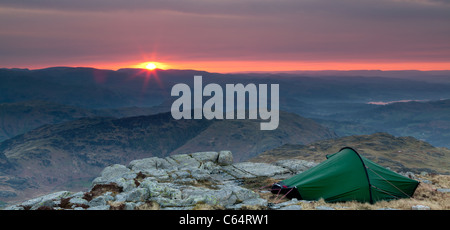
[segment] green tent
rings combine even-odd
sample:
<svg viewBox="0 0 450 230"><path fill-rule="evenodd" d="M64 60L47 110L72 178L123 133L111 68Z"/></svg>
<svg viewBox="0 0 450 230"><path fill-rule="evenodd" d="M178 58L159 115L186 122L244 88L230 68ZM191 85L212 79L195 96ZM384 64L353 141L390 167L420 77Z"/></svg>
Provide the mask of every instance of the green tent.
<svg viewBox="0 0 450 230"><path fill-rule="evenodd" d="M391 171L371 161L357 153L353 148L345 147L338 152L327 156L327 160L312 168L304 172L272 185L271 193L282 194L289 198L296 198L304 200L317 200L321 198L328 202L350 201L353 200L373 203L382 200L386 200L412 197L419 182Z"/></svg>

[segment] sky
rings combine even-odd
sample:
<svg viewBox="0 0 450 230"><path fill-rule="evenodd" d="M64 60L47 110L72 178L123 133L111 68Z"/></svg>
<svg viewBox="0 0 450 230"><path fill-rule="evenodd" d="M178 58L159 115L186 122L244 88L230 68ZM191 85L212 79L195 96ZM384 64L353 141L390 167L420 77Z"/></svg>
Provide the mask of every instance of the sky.
<svg viewBox="0 0 450 230"><path fill-rule="evenodd" d="M65 0L0 0L0 68L27 68L34 69L55 66L79 66L110 69L133 67L144 67L147 62L155 62L158 68L169 69L193 69L217 72L261 71L382 69L387 70L415 69L420 70L450 70L450 0L178 0L79 0L75 1Z"/></svg>

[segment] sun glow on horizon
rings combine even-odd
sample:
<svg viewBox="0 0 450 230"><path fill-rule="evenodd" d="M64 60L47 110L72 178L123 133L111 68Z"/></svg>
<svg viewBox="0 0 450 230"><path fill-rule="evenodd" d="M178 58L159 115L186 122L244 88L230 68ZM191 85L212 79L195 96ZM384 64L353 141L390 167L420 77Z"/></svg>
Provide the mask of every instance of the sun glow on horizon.
<svg viewBox="0 0 450 230"><path fill-rule="evenodd" d="M127 66L122 68L137 68L149 70L162 69L166 69L170 66L165 63L157 62L144 62L137 64L133 64L123 65L121 66Z"/></svg>
<svg viewBox="0 0 450 230"><path fill-rule="evenodd" d="M149 70L153 70L157 68L157 65L155 63L151 62L149 64L148 62L145 66L145 68Z"/></svg>
<svg viewBox="0 0 450 230"><path fill-rule="evenodd" d="M410 70L428 71L437 70L449 70L450 63L446 62L438 62L434 63L424 62L413 62L407 63L401 62L379 63L341 62L315 62L293 61L184 61L172 60L169 62L156 62L112 63L106 63L90 64L82 63L75 65L69 65L63 64L55 65L11 66L6 68L22 68L37 69L48 68L56 66L75 67L89 67L103 69L118 70L124 68L133 68L142 69L148 72L156 72L153 70L167 70L171 69L186 70L195 70L211 72L224 73L255 72L272 72L295 71L314 71L331 70L340 71L363 70L379 70L383 71Z"/></svg>

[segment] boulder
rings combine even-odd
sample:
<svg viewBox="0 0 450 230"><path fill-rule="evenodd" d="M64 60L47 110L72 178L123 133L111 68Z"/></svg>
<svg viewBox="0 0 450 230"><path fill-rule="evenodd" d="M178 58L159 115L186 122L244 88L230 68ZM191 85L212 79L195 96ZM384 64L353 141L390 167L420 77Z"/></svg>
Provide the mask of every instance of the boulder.
<svg viewBox="0 0 450 230"><path fill-rule="evenodd" d="M233 156L231 152L232 151L220 151L219 154L217 162L219 166L229 165L233 163Z"/></svg>
<svg viewBox="0 0 450 230"><path fill-rule="evenodd" d="M219 152L197 152L195 153L190 154L193 158L200 162L204 163L207 162L212 162L214 163L218 161Z"/></svg>
<svg viewBox="0 0 450 230"><path fill-rule="evenodd" d="M117 178L121 178L132 179L136 177L136 173L133 173L130 169L123 165L118 164L114 164L105 168L101 173L101 178L103 178L105 180L113 180Z"/></svg>

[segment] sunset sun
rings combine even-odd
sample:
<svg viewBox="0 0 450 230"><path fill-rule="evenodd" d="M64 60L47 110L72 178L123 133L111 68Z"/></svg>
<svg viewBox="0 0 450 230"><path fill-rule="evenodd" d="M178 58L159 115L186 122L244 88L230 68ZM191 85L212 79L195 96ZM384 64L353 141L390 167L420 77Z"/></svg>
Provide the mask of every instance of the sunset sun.
<svg viewBox="0 0 450 230"><path fill-rule="evenodd" d="M157 68L156 64L154 63L150 63L146 64L145 68L149 70L153 70Z"/></svg>

